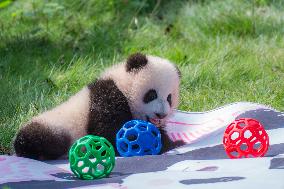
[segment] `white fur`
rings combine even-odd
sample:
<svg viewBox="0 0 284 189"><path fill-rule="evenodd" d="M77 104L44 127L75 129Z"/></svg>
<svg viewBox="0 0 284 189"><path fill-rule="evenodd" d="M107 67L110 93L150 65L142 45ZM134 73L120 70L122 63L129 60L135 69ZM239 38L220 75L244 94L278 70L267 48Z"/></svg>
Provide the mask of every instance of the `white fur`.
<svg viewBox="0 0 284 189"><path fill-rule="evenodd" d="M61 131L59 129L64 129L71 133L72 142L73 141L87 134L86 131L86 127L88 119L89 110L90 104L90 90L86 87L73 96L67 101L60 105L33 118L31 122L37 122L43 125L47 126L55 132Z"/></svg>

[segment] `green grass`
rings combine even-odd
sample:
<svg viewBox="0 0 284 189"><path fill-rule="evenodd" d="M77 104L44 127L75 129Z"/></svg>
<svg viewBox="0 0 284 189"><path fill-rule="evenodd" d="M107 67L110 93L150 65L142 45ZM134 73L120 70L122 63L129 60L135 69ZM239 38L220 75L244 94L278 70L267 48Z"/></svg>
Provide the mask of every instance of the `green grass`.
<svg viewBox="0 0 284 189"><path fill-rule="evenodd" d="M238 101L249 101L269 105L279 110L284 110L284 5L281 0L195 0L184 1L164 0L160 4L150 0L110 0L106 1L94 0L55 0L43 1L27 0L23 1L17 0L0 7L0 145L0 153L8 153L10 149L10 141L21 124L27 121L33 116L62 102L96 77L106 67L122 60L133 52L139 51L167 58L179 65L182 73L181 98L179 109L187 111L206 111L230 103Z"/></svg>

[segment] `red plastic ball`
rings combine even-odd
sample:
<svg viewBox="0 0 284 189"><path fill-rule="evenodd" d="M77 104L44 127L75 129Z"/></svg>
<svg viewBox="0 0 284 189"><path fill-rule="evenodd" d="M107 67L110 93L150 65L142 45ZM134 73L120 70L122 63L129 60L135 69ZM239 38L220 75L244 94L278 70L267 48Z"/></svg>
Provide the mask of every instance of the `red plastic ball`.
<svg viewBox="0 0 284 189"><path fill-rule="evenodd" d="M223 139L223 144L226 152L229 157L234 159L236 158L260 157L264 156L268 149L269 145L269 138L267 133L264 128L259 121L249 118L241 118L233 122L226 128Z"/></svg>

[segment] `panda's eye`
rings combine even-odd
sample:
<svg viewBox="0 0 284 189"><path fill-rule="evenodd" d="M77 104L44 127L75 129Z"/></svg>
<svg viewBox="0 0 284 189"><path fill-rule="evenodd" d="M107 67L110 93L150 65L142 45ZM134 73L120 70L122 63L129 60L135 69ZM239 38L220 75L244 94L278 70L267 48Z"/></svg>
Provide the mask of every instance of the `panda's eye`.
<svg viewBox="0 0 284 189"><path fill-rule="evenodd" d="M148 103L154 100L158 97L157 94L157 92L153 89L151 89L145 94L143 99L144 103Z"/></svg>
<svg viewBox="0 0 284 189"><path fill-rule="evenodd" d="M167 100L170 106L172 105L172 95L170 93L167 98Z"/></svg>

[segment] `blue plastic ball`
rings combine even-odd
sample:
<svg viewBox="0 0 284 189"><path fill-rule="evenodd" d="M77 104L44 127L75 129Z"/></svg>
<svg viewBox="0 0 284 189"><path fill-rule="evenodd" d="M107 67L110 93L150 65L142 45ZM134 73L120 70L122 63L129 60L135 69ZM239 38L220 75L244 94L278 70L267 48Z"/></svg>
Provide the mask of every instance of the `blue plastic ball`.
<svg viewBox="0 0 284 189"><path fill-rule="evenodd" d="M161 149L162 145L161 140L161 135L159 129L154 125L152 123L141 120L131 120L123 125L123 126L116 135L116 144L117 150L121 156L128 157L132 156L155 155L159 153Z"/></svg>

